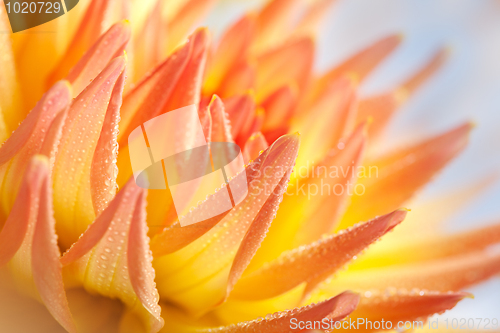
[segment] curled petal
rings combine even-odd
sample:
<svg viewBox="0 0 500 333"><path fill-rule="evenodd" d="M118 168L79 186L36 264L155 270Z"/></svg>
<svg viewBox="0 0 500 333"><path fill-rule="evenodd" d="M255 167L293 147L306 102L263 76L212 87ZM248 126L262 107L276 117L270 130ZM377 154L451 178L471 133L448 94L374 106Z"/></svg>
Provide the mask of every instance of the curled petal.
<svg viewBox="0 0 500 333"><path fill-rule="evenodd" d="M101 131L92 160L90 177L92 202L96 215L100 214L115 195L117 187L116 180L118 172L116 161L118 153L118 146L117 139L120 116L120 109L122 102L122 95L125 83L125 70L117 80L114 87L108 104Z"/></svg>
<svg viewBox="0 0 500 333"><path fill-rule="evenodd" d="M340 234L331 236L327 238L284 253L275 260L243 276L233 290L232 297L240 299L249 299L253 300L269 298L279 295L305 282L310 284L309 289L329 276L349 262L352 258L386 233L391 230L404 219L407 211L397 211L373 220L348 230Z"/></svg>
<svg viewBox="0 0 500 333"><path fill-rule="evenodd" d="M204 313L224 300L227 295L228 281L232 264L243 241L252 243L248 247L248 252L243 252L242 265L239 265L234 274L238 275L246 264L246 254L251 253L257 247L276 211L278 203L287 187L282 185L287 183L298 148L298 135L288 135L278 140L245 169L248 186L248 196L219 221L217 228L204 230L204 235L200 237L199 233L193 233L198 239L176 252L156 258L154 264L158 274L157 282L159 290L163 297L187 309L190 313L197 314ZM200 302L193 303L187 301L196 294ZM252 228L257 228L252 237L246 238ZM199 211L195 209L191 214L196 215ZM216 198L216 193L206 200ZM169 231L169 233L175 233L174 229Z"/></svg>
<svg viewBox="0 0 500 333"><path fill-rule="evenodd" d="M42 98L28 115L18 128L4 144L0 149L0 162L3 178L2 201L4 205L4 211L8 212L12 206L13 202L21 181L19 174L23 173L29 161L35 154L42 153L52 159L56 151L56 144L60 135L62 125L66 116L66 111L71 101L71 86L65 81L60 81L53 86Z"/></svg>
<svg viewBox="0 0 500 333"><path fill-rule="evenodd" d="M101 73L75 100L69 110L67 119L64 126L59 151L54 164L54 204L58 233L61 238L61 244L66 247L72 244L95 218L95 214L92 201L91 184L92 163L102 130L103 124L106 120L106 114L115 112L117 99L121 99L116 94L121 94L121 88L117 85L124 85L123 75L126 59L122 57L118 57L111 62ZM103 170L93 170L98 173Z"/></svg>
<svg viewBox="0 0 500 333"><path fill-rule="evenodd" d="M55 232L55 222L52 210L52 196L49 178L49 163L46 157L39 155L32 158L28 166L18 195L11 213L0 234L0 267L9 262L9 267L14 278L21 288L35 297L39 296L49 311L62 326L70 332L76 332L76 328L69 308L63 283L62 267L59 261L60 253L57 244L57 236ZM34 282L35 290L29 288Z"/></svg>
<svg viewBox="0 0 500 333"><path fill-rule="evenodd" d="M159 298L154 281L154 271L151 264L152 259L149 249L145 216L145 192L134 184L132 179L118 194L110 204L82 236L64 255L60 260L65 266L65 273L76 278L85 289L112 298L118 298L145 320L150 332L158 332L163 325L163 320L160 316Z"/></svg>

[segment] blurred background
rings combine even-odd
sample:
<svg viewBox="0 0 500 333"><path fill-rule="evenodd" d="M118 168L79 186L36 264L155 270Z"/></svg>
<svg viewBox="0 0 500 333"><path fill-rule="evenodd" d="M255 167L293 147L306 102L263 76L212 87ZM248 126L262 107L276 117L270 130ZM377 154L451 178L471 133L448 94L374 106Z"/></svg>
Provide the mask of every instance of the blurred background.
<svg viewBox="0 0 500 333"><path fill-rule="evenodd" d="M362 87L361 94L367 96L386 91L396 86L426 62L439 48L448 47L451 52L448 61L438 73L421 88L399 111L389 127L383 146L389 149L403 146L407 143L441 132L470 119L476 124L468 148L456 159L430 184L415 199L416 203L436 197L450 195L456 190L462 189L492 176L496 179L478 196L471 197L470 205L451 207L457 211L446 223L445 227L450 231L459 231L500 221L500 12L500 0L338 0L329 12L317 41L316 72L322 72L334 66L361 49L390 34L401 33L404 37L403 43L369 78ZM467 291L475 294L475 299L465 299L454 309L445 313L441 318L500 318L500 276ZM227 0L218 4L203 24L209 27L217 38L226 27L240 17L242 13L261 4L260 0L232 1Z"/></svg>

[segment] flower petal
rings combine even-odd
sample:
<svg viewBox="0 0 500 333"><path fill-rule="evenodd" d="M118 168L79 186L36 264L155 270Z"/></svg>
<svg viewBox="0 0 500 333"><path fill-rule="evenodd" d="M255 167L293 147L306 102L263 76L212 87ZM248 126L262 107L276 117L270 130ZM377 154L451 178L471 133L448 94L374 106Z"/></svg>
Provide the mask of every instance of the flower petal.
<svg viewBox="0 0 500 333"><path fill-rule="evenodd" d="M391 53L395 50L397 46L401 43L402 37L401 35L391 35L377 42L365 49L364 49L329 71L318 79L315 83L312 92L312 99L315 100L317 96L321 95L324 90L327 89L330 84L339 78L346 75L353 75L356 81L360 82L378 65Z"/></svg>
<svg viewBox="0 0 500 333"><path fill-rule="evenodd" d="M317 240L324 235L332 233L342 214L357 176L357 171L366 143L366 126L360 125L347 141L344 150L334 150L322 161L304 174L300 168L298 174L290 185L281 205L283 209L279 212L258 252L252 261L252 267L258 267L265 263L278 257L283 251L290 250L304 244L308 244Z"/></svg>
<svg viewBox="0 0 500 333"><path fill-rule="evenodd" d="M300 167L317 163L330 150L338 145L340 139L344 137L353 130L355 118L356 106L356 84L351 78L341 78L330 86L316 102L310 108L307 113L300 114L292 123L292 131L298 131L304 136L303 151L304 153L300 155L297 162L297 166Z"/></svg>
<svg viewBox="0 0 500 333"><path fill-rule="evenodd" d="M90 66L97 66L91 71L95 74L82 77L82 82L78 82L75 96L89 83L87 79L93 79L107 64L111 60L113 56L121 55L122 51L117 50L113 53L113 49L122 47L126 42L129 32L125 31L123 23L119 23L112 28L110 28L115 22L130 18L130 14L128 2L123 0L110 0L106 1L92 0L88 6L79 26L72 40L69 44L61 61L52 75L51 80L56 80L61 78L68 74L69 70L74 67L75 73L70 73L68 79L72 80L77 78L72 76L79 73L81 66L85 64L88 56L92 57L92 63ZM101 55L93 56L94 51L107 51L106 56ZM111 33L117 40L110 39ZM100 44L106 42L111 43L107 45Z"/></svg>
<svg viewBox="0 0 500 333"><path fill-rule="evenodd" d="M261 101L276 90L285 85L290 83L295 84L301 89L305 87L310 77L314 55L314 43L312 39L308 37L301 37L288 42L282 46L261 55L257 58L257 77L256 86L257 100Z"/></svg>
<svg viewBox="0 0 500 333"><path fill-rule="evenodd" d="M258 269L250 272L242 277L236 285L231 296L237 299L258 300L277 296L305 282L309 283L308 290L312 288L349 262L352 258L386 233L391 230L404 219L407 211L396 211L348 230L340 234L331 236L325 239L285 252L281 256Z"/></svg>
<svg viewBox="0 0 500 333"><path fill-rule="evenodd" d="M454 256L428 262L398 266L351 271L342 273L337 276L334 282L328 282L320 286L318 292L333 295L346 286L349 286L352 290L361 292L368 291L384 291L390 288L412 290L419 292L429 290L446 292L452 290L460 290L485 280L500 272L500 255L490 254L486 252L479 252L471 254ZM365 278L370 275L370 279Z"/></svg>
<svg viewBox="0 0 500 333"><path fill-rule="evenodd" d="M10 262L9 267L16 282L23 290L35 297L39 297L56 320L69 332L76 332L76 328L70 311L64 288L62 274L62 267L59 261L60 253L57 244L57 236L55 232L55 222L52 210L52 197L49 176L49 163L46 157L38 155L33 158L28 166L18 195L11 213L0 235L0 266Z"/></svg>
<svg viewBox="0 0 500 333"><path fill-rule="evenodd" d="M383 247L373 249L362 258L356 262L356 267L364 269L374 267L378 267L416 262L421 262L460 255L469 254L487 249L489 246L500 243L500 224L489 226L468 231L449 235L423 235L419 236L412 233L412 238L405 237L398 242L394 241Z"/></svg>
<svg viewBox="0 0 500 333"><path fill-rule="evenodd" d="M234 139L243 131L248 131L247 126L247 122L252 116L256 109L254 98L251 94L245 94L224 99L224 102L226 109L231 125L231 133Z"/></svg>
<svg viewBox="0 0 500 333"><path fill-rule="evenodd" d="M209 230L200 238L175 253L156 258L154 264L158 273L157 281L159 290L163 297L185 308L191 313L196 314L204 313L225 299L231 266L242 241L250 228L266 226L270 222L277 207L272 205L281 197L286 188L282 183L287 181L298 149L298 137L294 135L288 135L278 140L245 169L248 184L248 194L244 200L233 209L219 222L218 227ZM195 303L189 301L194 294L199 301ZM261 236L250 240L257 241ZM207 199L215 198L215 194ZM192 214L198 214L195 209Z"/></svg>
<svg viewBox="0 0 500 333"><path fill-rule="evenodd" d="M12 205L21 182L19 175L23 173L30 160L35 154L42 153L52 158L56 150L53 141L57 141L62 124L66 115L66 111L71 101L71 87L67 81L60 81L53 86L42 98L17 129L5 143L0 148L0 168L3 180L2 189L2 200L4 213L8 213Z"/></svg>
<svg viewBox="0 0 500 333"><path fill-rule="evenodd" d="M472 128L472 124L465 124L443 134L425 141L417 145L389 155L372 162L366 162L366 169L370 171L361 177L359 183L364 187L364 193L360 195L354 194L350 205L340 227L345 227L397 208L409 199L418 189L424 185L442 168L465 147L469 133ZM373 175L372 170L376 171Z"/></svg>
<svg viewBox="0 0 500 333"><path fill-rule="evenodd" d="M216 328L208 326L210 322L205 322L201 325L193 323L193 320L187 317L175 308L165 306L164 311L166 318L170 325L168 332L185 333L248 333L252 332L267 333L279 333L298 332L303 330L297 329L292 329L290 326L291 319L295 319L299 322L316 321L320 321L327 317L328 321L334 323L341 320L350 314L356 307L359 301L359 296L349 292L345 292L337 296L326 301L276 313L267 315L266 317L231 325Z"/></svg>
<svg viewBox="0 0 500 333"><path fill-rule="evenodd" d="M286 134L290 125L291 118L294 112L297 102L298 88L287 85L277 90L261 103L261 107L263 107L265 111L265 117L262 130L265 134L269 142L272 142L280 136ZM277 129L281 130L281 135L276 134ZM268 137L267 133L275 135L275 137Z"/></svg>
<svg viewBox="0 0 500 333"><path fill-rule="evenodd" d="M91 189L91 182L92 164L104 122L106 118L106 113L114 113L121 89L118 85L123 84L123 75L126 59L122 57L118 57L111 62L101 73L75 100L70 108L66 122L64 127L58 154L54 166L54 205L58 232L62 246L69 247L80 235L95 218L95 213L93 207ZM94 170L95 173L103 170ZM98 154L98 158L103 156ZM102 144L99 148L103 148Z"/></svg>
<svg viewBox="0 0 500 333"><path fill-rule="evenodd" d="M269 146L264 136L261 132L256 132L248 139L246 143L243 151L244 157L246 163L257 158L261 152L268 148Z"/></svg>
<svg viewBox="0 0 500 333"><path fill-rule="evenodd" d="M145 122L163 113L193 104L198 105L200 101L201 82L205 64L208 45L208 32L204 29L198 29L190 38L188 42L177 50L144 79L125 97L122 108L122 118L120 125L119 143L122 147L126 146L130 132Z"/></svg>
<svg viewBox="0 0 500 333"><path fill-rule="evenodd" d="M467 297L471 297L470 294L463 292L452 292L444 293L436 292L412 293L405 290L389 290L383 293L364 293L370 297L361 297L360 303L354 312L350 316L351 320L357 322L361 322L360 327L367 331L378 331L368 321L374 322L384 320L385 322L384 328L392 327L396 328L398 324L408 322L421 321L423 327L425 319L435 314L441 314L447 310L452 309L458 302Z"/></svg>
<svg viewBox="0 0 500 333"><path fill-rule="evenodd" d="M320 321L327 317L329 323L334 323L341 320L349 315L356 307L360 297L350 292L345 292L324 302L323 302L281 312L275 313L261 320L257 319L252 321L209 330L206 332L229 333L257 332L268 333L285 333L303 331L300 329L293 329L290 324L292 318L296 318L297 322Z"/></svg>
<svg viewBox="0 0 500 333"><path fill-rule="evenodd" d="M183 40L195 23L202 18L205 14L215 2L214 0L188 0L178 11L176 15L169 21L167 26L168 36L168 53L175 49Z"/></svg>
<svg viewBox="0 0 500 333"><path fill-rule="evenodd" d="M205 95L210 95L216 93L227 75L231 75L233 68L239 64L246 63L249 59L249 48L255 32L255 17L251 15L245 15L225 32L212 58L213 60L210 66L204 85L203 91Z"/></svg>
<svg viewBox="0 0 500 333"><path fill-rule="evenodd" d="M120 109L122 102L122 95L125 83L125 70L120 76L116 82L110 97L102 128L92 161L90 178L91 186L90 188L92 197L93 206L97 215L101 213L115 195L117 187L116 180L118 172L116 161L118 153L118 146L117 139L120 116Z"/></svg>
<svg viewBox="0 0 500 333"><path fill-rule="evenodd" d="M75 66L68 58L63 58L63 61L57 66L50 79L54 81L64 77L73 85L73 97L77 97L98 75L107 65L112 59L123 54L131 33L130 23L125 20L111 26L92 46L81 58Z"/></svg>
<svg viewBox="0 0 500 333"><path fill-rule="evenodd" d="M357 122L365 121L367 118L371 118L373 121L369 128L369 132L370 138L375 138L379 136L385 128L397 108L425 82L434 75L437 70L442 67L448 55L447 49L442 49L433 56L428 63L412 76L398 88L391 92L371 97L360 101L357 118Z"/></svg>
<svg viewBox="0 0 500 333"><path fill-rule="evenodd" d="M85 289L112 298L118 298L135 311L146 320L149 332L158 332L163 325L163 320L160 316L159 298L154 281L154 271L151 264L152 258L149 251L145 213L145 191L136 186L132 179L119 193L111 203L81 237L64 255L61 261L65 266L65 273L74 276Z"/></svg>
<svg viewBox="0 0 500 333"><path fill-rule="evenodd" d="M292 20L292 15L295 8L297 8L298 2L297 0L271 0L260 10L257 16L257 32L256 39L252 47L252 51L255 55L279 43L283 40L283 32L290 31Z"/></svg>

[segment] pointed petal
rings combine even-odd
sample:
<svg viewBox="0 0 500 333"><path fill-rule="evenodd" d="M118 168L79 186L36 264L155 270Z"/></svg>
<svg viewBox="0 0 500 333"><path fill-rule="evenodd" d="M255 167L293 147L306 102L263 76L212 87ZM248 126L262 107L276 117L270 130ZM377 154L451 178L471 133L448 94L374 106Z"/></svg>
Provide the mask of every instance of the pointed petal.
<svg viewBox="0 0 500 333"><path fill-rule="evenodd" d="M257 60L257 79L256 84L257 100L261 101L275 91L284 85L289 84L296 84L300 89L304 88L308 81L311 73L314 54L314 43L310 37L301 37L291 41L280 47L259 56Z"/></svg>
<svg viewBox="0 0 500 333"><path fill-rule="evenodd" d="M447 235L426 235L418 236L413 233L411 237L403 238L398 242L394 241L377 251L371 251L355 264L356 266L364 268L377 267L416 262L422 262L441 258L452 257L458 255L470 254L479 251L484 250L490 246L495 244L500 243L500 224L494 225L469 231Z"/></svg>
<svg viewBox="0 0 500 333"><path fill-rule="evenodd" d="M125 97L122 108L122 118L120 125L119 144L125 146L130 132L138 126L160 114L193 104L198 105L200 101L201 82L205 66L209 38L206 29L199 29L190 37L189 42L181 47L142 81Z"/></svg>
<svg viewBox="0 0 500 333"><path fill-rule="evenodd" d="M211 142L234 142L231 132L231 126L223 103L221 99L215 94L208 107L212 119Z"/></svg>
<svg viewBox="0 0 500 333"><path fill-rule="evenodd" d="M243 62L231 68L232 69L222 82L217 92L223 98L228 98L237 95L243 94L250 90L256 89L257 75L257 69L255 63L249 62Z"/></svg>
<svg viewBox="0 0 500 333"><path fill-rule="evenodd" d="M438 71L445 63L449 56L449 49L443 48L434 54L434 56L416 73L403 84L403 90L408 96L415 92L418 88Z"/></svg>
<svg viewBox="0 0 500 333"><path fill-rule="evenodd" d="M257 158L261 152L268 148L269 146L264 136L261 132L256 132L248 139L245 145L243 153L244 157L246 163Z"/></svg>
<svg viewBox="0 0 500 333"><path fill-rule="evenodd" d="M125 82L125 70L117 80L110 97L102 128L92 161L90 176L90 187L93 205L96 215L100 214L115 195L117 187L116 180L118 172L116 161L118 153L118 146L117 139L120 116L120 109L122 102L122 95Z"/></svg>
<svg viewBox="0 0 500 333"><path fill-rule="evenodd" d="M77 97L98 75L107 65L112 59L123 54L131 33L130 24L127 20L112 25L92 46L82 57L75 66L68 58L64 58L62 62L57 66L50 78L51 82L64 77L73 85L73 97Z"/></svg>
<svg viewBox="0 0 500 333"><path fill-rule="evenodd" d="M118 298L145 320L150 332L158 332L163 325L163 320L160 316L159 298L154 281L154 271L151 264L152 259L149 250L145 217L145 192L134 184L131 180L75 244L66 252L61 260L65 267L66 273L74 275L87 290L98 293L107 297Z"/></svg>
<svg viewBox="0 0 500 333"><path fill-rule="evenodd" d="M373 121L369 128L369 133L371 138L375 138L380 135L399 106L409 98L416 90L439 70L445 62L448 56L448 52L445 48L434 54L434 57L421 69L394 91L365 99L360 101L357 123L365 120L370 117Z"/></svg>
<svg viewBox="0 0 500 333"><path fill-rule="evenodd" d="M478 253L450 257L423 263L353 271L343 273L336 277L335 282L329 282L320 286L318 294L324 293L333 295L343 288L348 285L352 290L362 292L367 291L383 291L389 288L404 289L418 293L428 290L446 292L450 290L460 290L490 278L500 272L500 255L486 252L476 252ZM365 278L370 275L370 279Z"/></svg>
<svg viewBox="0 0 500 333"><path fill-rule="evenodd" d="M171 53L183 40L198 20L200 20L216 1L213 0L188 0L177 13L168 23L167 27L168 37L168 48L167 53Z"/></svg>
<svg viewBox="0 0 500 333"><path fill-rule="evenodd" d="M257 54L283 41L283 32L289 31L291 27L293 12L296 7L297 9L298 1L294 0L271 0L261 9L257 16L257 36L252 48L252 53Z"/></svg>
<svg viewBox="0 0 500 333"><path fill-rule="evenodd" d="M0 266L10 261L10 269L16 280L29 292L29 287L32 282L36 289L34 296L38 295L49 311L62 326L70 332L77 332L68 304L62 278L62 268L59 261L60 253L57 244L57 236L55 232L55 222L52 212L52 197L49 176L49 166L47 157L37 155L31 161L27 168L23 182L12 211L0 235Z"/></svg>
<svg viewBox="0 0 500 333"><path fill-rule="evenodd" d="M319 26L330 11L329 10L332 5L337 1L335 0L317 0L312 3L305 11L304 15L300 19L300 21L295 29L294 34L297 35L308 35L313 36L317 35L318 30Z"/></svg>
<svg viewBox="0 0 500 333"><path fill-rule="evenodd" d="M316 81L313 92L315 96L321 93L324 89L328 87L329 83L338 79L339 77L347 75L353 75L358 82L362 81L365 77L391 53L395 50L397 46L402 42L402 35L391 35L377 42L365 49L359 52L328 72Z"/></svg>
<svg viewBox="0 0 500 333"><path fill-rule="evenodd" d="M368 129L369 137L377 139L382 133L391 118L397 109L401 104L403 99L401 95L398 91L394 91L360 100L357 116L357 123L366 121L370 121L370 125Z"/></svg>
<svg viewBox="0 0 500 333"><path fill-rule="evenodd" d="M369 171L362 175L359 182L364 190L362 195L354 194L350 205L342 221L341 228L397 208L409 199L418 189L424 185L442 168L465 147L472 124L465 124L424 142L414 146L371 162L367 162L365 169Z"/></svg>
<svg viewBox="0 0 500 333"><path fill-rule="evenodd" d="M353 130L355 118L356 106L356 86L354 81L349 78L341 78L330 86L309 110L305 113L298 116L292 124L292 131L297 131L304 136L304 141L302 150L304 153L299 156L297 166L299 167L316 163L331 149L337 146L340 139L344 137Z"/></svg>
<svg viewBox="0 0 500 333"><path fill-rule="evenodd" d="M123 85L123 79L120 79L125 67L125 57L117 57L101 73L75 100L71 107L64 127L59 150L54 166L54 206L58 232L63 247L69 247L95 218L92 200L90 179L93 159L107 111L115 107L115 93L122 93L119 88L115 89L118 83Z"/></svg>
<svg viewBox="0 0 500 333"><path fill-rule="evenodd" d="M249 58L249 48L255 32L255 18L251 15L245 15L225 32L212 58L213 62L210 66L204 85L203 91L205 95L210 95L218 91L218 89L223 82L226 76L230 75L234 67L243 62L247 62Z"/></svg>
<svg viewBox="0 0 500 333"><path fill-rule="evenodd" d="M95 66L92 71L94 75L88 74L81 78L82 82L75 82L77 87L75 95L84 88L89 83L87 80L92 79L103 69L112 58L122 54L123 51L118 50L127 42L130 33L123 23L119 23L112 28L110 28L113 23L130 18L128 4L128 2L121 0L110 0L106 1L94 0L89 4L81 22L61 61L52 75L51 80L57 80L68 74L69 70L74 67L73 71L68 78L70 80L76 80L75 75L81 73L82 66L89 67ZM94 52L100 53L101 51L106 52L96 56ZM92 64L86 64L88 60L92 60ZM105 35L101 37L108 29L110 29ZM111 35L112 33L113 39L108 39ZM111 44L105 45L106 41ZM116 52L112 51L116 48ZM106 62L104 58L108 58Z"/></svg>
<svg viewBox="0 0 500 333"><path fill-rule="evenodd" d="M223 301L226 296L228 279L231 266L240 245L249 229L255 224L265 226L277 208L268 206L275 202L276 198L282 196L286 187L280 185L283 179L288 179L298 148L298 137L293 135L283 137L277 141L246 168L246 176L248 184L248 194L245 199L227 214L219 223L220 227L212 229L192 243L176 252L156 259L154 263L158 273L157 281L159 290L163 297L185 308L193 314L203 313ZM186 301L195 295L199 301L195 303ZM216 198L216 194L207 199ZM197 214L196 208L192 214Z"/></svg>
<svg viewBox="0 0 500 333"><path fill-rule="evenodd" d="M278 257L283 251L290 250L302 245L311 243L332 232L339 221L348 202L350 194L357 178L358 169L366 143L366 130L364 125L360 125L347 141L344 150L333 150L326 158L304 174L303 169L299 170L298 175L291 184L282 203L283 210L277 216L268 234L259 251L252 262L252 267L257 267L268 261Z"/></svg>
<svg viewBox="0 0 500 333"><path fill-rule="evenodd" d="M249 299L253 300L269 298L279 295L305 282L310 284L309 289L328 277L347 263L356 255L393 228L404 219L407 211L396 211L348 230L340 234L331 236L325 239L284 253L277 259L268 263L264 266L242 277L236 286L231 296L238 299Z"/></svg>

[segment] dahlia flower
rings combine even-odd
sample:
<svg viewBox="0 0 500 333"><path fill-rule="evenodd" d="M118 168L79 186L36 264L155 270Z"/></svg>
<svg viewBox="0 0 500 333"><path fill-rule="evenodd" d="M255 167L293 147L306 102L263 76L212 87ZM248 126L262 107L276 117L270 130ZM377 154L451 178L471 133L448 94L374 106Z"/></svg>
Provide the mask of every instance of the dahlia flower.
<svg viewBox="0 0 500 333"><path fill-rule="evenodd" d="M13 317L1 331L18 332L19 321L33 321L32 332L218 332L225 333L306 331L316 327L293 327L291 323L323 321L334 325L347 318L391 322L422 320L452 308L469 294L461 290L491 277L500 271L500 256L486 250L500 241L500 224L457 234L442 234L425 219L435 208L422 209L413 219L404 205L466 146L472 124L466 123L396 151L386 152L376 143L394 113L446 60L447 50L440 50L398 88L370 98L358 98L357 89L370 72L399 45L401 37L396 34L375 42L324 74L313 74L316 25L333 1L270 0L258 10L246 14L229 27L217 42L206 28L195 28L214 0L149 1L83 0L72 11L27 33L1 34L0 111L0 169L2 184L0 191L0 259L3 308L20 302L25 309L22 318ZM134 181L127 138L133 130L152 118L189 105L196 105L206 142L233 142L242 148L249 194L231 210L190 226L181 227L170 190L140 188ZM186 148L191 138L188 124L185 134L163 144ZM4 6L0 6L0 30L9 30ZM295 16L295 5L302 5L301 17Z"/></svg>

